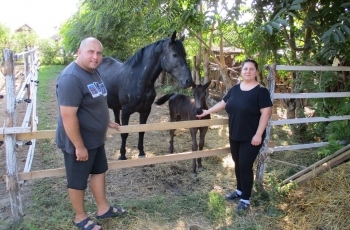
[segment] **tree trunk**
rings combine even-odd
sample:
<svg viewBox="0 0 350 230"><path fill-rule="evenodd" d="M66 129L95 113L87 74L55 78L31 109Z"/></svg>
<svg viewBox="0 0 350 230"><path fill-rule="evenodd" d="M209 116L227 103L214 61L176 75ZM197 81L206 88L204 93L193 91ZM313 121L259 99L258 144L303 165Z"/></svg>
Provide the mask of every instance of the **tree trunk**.
<svg viewBox="0 0 350 230"><path fill-rule="evenodd" d="M203 65L204 76L204 80L203 83L204 84L212 79L209 78L209 53L207 49L204 49Z"/></svg>
<svg viewBox="0 0 350 230"><path fill-rule="evenodd" d="M264 140L261 148L259 152L256 176L256 180L259 188L262 188L264 175L265 170L267 165L269 154L273 153L272 152L272 151L268 146L269 141L270 137L271 123L271 117L266 128L266 136ZM272 64L274 65L268 66L269 75L268 73L267 83L267 87L270 93L270 96L272 103L274 99L275 84L276 70L276 64Z"/></svg>
<svg viewBox="0 0 350 230"><path fill-rule="evenodd" d="M226 64L224 67L220 66L219 69L220 74L222 77L224 84L225 85L222 87L226 87L221 91L225 94L226 94L229 88L230 89L233 85L233 83L230 78L228 72Z"/></svg>
<svg viewBox="0 0 350 230"><path fill-rule="evenodd" d="M197 76L196 65L197 67L196 60L197 62L196 56L193 56L193 63L192 78L194 79L192 79L195 84L196 82Z"/></svg>

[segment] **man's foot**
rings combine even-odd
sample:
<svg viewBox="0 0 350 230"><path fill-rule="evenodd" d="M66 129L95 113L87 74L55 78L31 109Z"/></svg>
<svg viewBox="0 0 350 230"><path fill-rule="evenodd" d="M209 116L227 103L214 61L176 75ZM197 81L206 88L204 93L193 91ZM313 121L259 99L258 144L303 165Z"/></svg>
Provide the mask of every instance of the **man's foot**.
<svg viewBox="0 0 350 230"><path fill-rule="evenodd" d="M241 214L245 213L249 208L250 206L251 205L241 200L238 204L235 211L236 211L237 214Z"/></svg>
<svg viewBox="0 0 350 230"><path fill-rule="evenodd" d="M238 195L237 191L235 191L231 193L226 195L225 198L228 200L234 200L241 197L239 196L241 195Z"/></svg>
<svg viewBox="0 0 350 230"><path fill-rule="evenodd" d="M91 217L87 217L87 218L78 223L77 224L74 220L73 223L73 224L81 230L102 230L102 227L98 224L94 222L89 218Z"/></svg>
<svg viewBox="0 0 350 230"><path fill-rule="evenodd" d="M127 211L118 206L110 206L109 210L105 213L102 215L96 215L97 220L98 219L102 219L115 217L123 215L127 213Z"/></svg>

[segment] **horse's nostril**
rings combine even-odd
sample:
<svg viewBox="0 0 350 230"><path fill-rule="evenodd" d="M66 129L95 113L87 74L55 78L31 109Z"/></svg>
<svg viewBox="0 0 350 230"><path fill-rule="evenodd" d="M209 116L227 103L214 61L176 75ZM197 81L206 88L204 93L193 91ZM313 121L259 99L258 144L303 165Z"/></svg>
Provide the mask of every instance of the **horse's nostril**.
<svg viewBox="0 0 350 230"><path fill-rule="evenodd" d="M196 110L197 115L201 115L203 112L201 108L197 109Z"/></svg>

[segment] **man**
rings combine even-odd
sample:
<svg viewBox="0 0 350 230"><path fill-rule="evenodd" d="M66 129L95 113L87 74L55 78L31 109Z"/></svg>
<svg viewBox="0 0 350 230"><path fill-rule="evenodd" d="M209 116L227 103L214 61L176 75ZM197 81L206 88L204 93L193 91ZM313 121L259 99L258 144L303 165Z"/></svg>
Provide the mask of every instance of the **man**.
<svg viewBox="0 0 350 230"><path fill-rule="evenodd" d="M87 215L84 208L84 196L87 186L87 182L90 175L90 187L96 202L97 207L96 218L102 219L127 213L123 208L110 206L107 201L105 187L105 173L108 169L107 159L104 147L105 137L108 127L120 130L120 125L109 120L109 111L106 98L108 93L100 76L96 69L102 61L102 55L103 47L99 40L90 36L82 41L78 50L78 56L75 62L73 62L64 69L57 80L56 91L59 108L59 113L57 121L56 140L57 147L63 151L66 171L68 194L73 208L75 212L75 219L72 223L80 229L99 230L103 228L92 221Z"/></svg>

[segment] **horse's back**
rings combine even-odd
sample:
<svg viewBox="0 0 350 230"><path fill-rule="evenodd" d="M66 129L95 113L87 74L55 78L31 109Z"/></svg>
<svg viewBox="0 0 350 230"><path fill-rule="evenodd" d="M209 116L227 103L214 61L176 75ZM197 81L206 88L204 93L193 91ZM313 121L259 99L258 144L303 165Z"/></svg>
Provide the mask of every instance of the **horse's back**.
<svg viewBox="0 0 350 230"><path fill-rule="evenodd" d="M112 57L104 57L101 63L97 69L99 72L103 80L107 80L111 78L115 78L117 76L118 72L123 64L123 63Z"/></svg>

